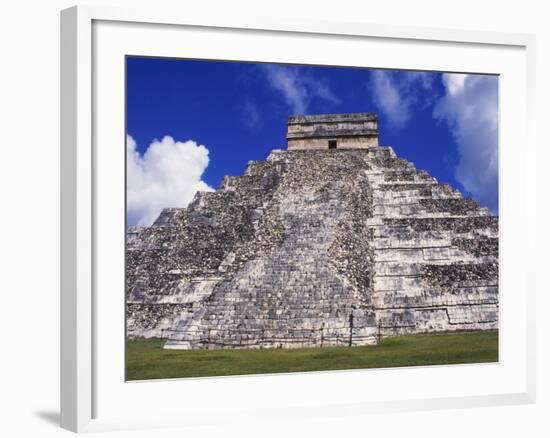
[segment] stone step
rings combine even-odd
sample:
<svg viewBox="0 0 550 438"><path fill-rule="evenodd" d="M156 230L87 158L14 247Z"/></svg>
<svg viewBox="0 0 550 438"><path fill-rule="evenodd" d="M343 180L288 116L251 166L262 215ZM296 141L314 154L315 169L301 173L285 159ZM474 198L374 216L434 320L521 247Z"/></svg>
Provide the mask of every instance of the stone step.
<svg viewBox="0 0 550 438"><path fill-rule="evenodd" d="M497 324L493 319L498 295L496 274L490 269L451 268L450 263L494 265L498 260L498 220L448 186L442 184L404 159L397 158L391 147L359 151L274 151L266 161L250 162L243 177L225 177L216 193L199 193L187 209L166 210L156 227L128 231L127 272L129 295L138 302L163 303L167 306L188 305L189 309L156 324L174 332L168 344L170 348L240 348L320 346L319 325L324 323L329 345L345 345L350 313L356 314L353 345L376 342L377 323L388 326L382 334L411 333L438 330L493 328ZM140 317L147 313L136 312L132 320L133 334L155 333L156 328L140 327Z"/></svg>
<svg viewBox="0 0 550 438"><path fill-rule="evenodd" d="M401 248L388 248L374 249L374 256L376 261L387 262L414 263L441 261L445 261L449 262L455 261L472 263L476 261L476 257L452 246L448 247L410 248L411 247Z"/></svg>

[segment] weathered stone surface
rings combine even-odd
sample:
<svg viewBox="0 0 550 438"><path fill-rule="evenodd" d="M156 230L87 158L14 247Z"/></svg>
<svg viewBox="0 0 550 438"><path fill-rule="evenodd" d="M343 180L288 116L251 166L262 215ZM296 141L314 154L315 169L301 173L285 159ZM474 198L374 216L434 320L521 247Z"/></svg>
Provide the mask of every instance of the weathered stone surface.
<svg viewBox="0 0 550 438"><path fill-rule="evenodd" d="M406 160L396 157L391 147L375 147L366 149L274 150L266 161L250 162L243 177L225 177L215 193L198 193L186 209L165 209L151 228L129 228L127 242L127 332L130 337L166 336L166 348L254 348L344 345L362 345L377 342L379 336L437 331L498 328L498 219L447 185L441 184ZM299 119L300 123L311 123L315 120Z"/></svg>
<svg viewBox="0 0 550 438"><path fill-rule="evenodd" d="M297 116L289 117L287 137L289 150L324 150L332 146L339 149L364 149L378 146L378 116L374 113L354 113L352 114L332 114Z"/></svg>

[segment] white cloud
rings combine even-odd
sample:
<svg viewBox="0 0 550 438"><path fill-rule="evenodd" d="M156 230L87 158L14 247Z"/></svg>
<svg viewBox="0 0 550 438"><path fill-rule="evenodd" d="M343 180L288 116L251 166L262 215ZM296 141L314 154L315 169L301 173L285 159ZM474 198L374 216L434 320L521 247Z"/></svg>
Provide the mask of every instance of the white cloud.
<svg viewBox="0 0 550 438"><path fill-rule="evenodd" d="M249 128L256 128L262 125L262 119L258 108L255 102L252 99L246 98L242 106L242 110L244 119L244 124Z"/></svg>
<svg viewBox="0 0 550 438"><path fill-rule="evenodd" d="M128 134L127 139L127 216L129 225L147 226L152 224L163 208L174 207L186 207L197 191L214 191L201 178L209 162L209 152L207 148L191 140L184 142L175 141L172 137L166 136L160 141L154 140L142 155L138 152L136 143L132 137Z"/></svg>
<svg viewBox="0 0 550 438"><path fill-rule="evenodd" d="M391 125L397 128L403 128L411 117L415 105L430 103L420 101L419 96L419 91L432 89L434 77L432 73L418 72L398 72L379 70L375 70L371 72L369 87L371 91L374 102L379 106L381 111Z"/></svg>
<svg viewBox="0 0 550 438"><path fill-rule="evenodd" d="M341 102L333 93L327 84L323 81L312 77L302 72L299 68L265 64L260 67L265 75L271 87L281 93L286 102L291 108L293 114L306 114L308 111L308 107L313 99L318 99L332 105L337 105Z"/></svg>
<svg viewBox="0 0 550 438"><path fill-rule="evenodd" d="M341 100L337 97L334 94L327 84L323 82L318 80L316 81L311 78L304 78L305 83L309 86L311 90L313 95L321 99L326 101L331 104L336 105L340 104Z"/></svg>
<svg viewBox="0 0 550 438"><path fill-rule="evenodd" d="M449 95L453 96L461 92L464 88L466 79L469 76L465 74L445 74L441 77L447 92Z"/></svg>
<svg viewBox="0 0 550 438"><path fill-rule="evenodd" d="M447 123L458 146L459 161L455 174L456 178L473 197L496 213L498 209L498 78L493 76L454 74L443 74L442 79L446 94L436 103L433 114L436 119L443 120Z"/></svg>

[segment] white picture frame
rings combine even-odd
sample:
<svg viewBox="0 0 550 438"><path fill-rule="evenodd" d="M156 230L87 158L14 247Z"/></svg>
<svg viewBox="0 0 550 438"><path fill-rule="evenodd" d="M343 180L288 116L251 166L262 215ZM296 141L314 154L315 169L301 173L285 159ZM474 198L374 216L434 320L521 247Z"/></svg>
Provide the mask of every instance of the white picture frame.
<svg viewBox="0 0 550 438"><path fill-rule="evenodd" d="M536 238L534 209L512 207L516 201L531 207L535 205L535 144L533 136L534 104L534 36L528 35L377 25L358 22L348 23L237 15L232 18L200 15L192 11L139 10L89 6L77 6L61 12L61 427L77 432L199 424L206 424L217 411L216 421L286 414L298 418L314 415L396 411L529 403L535 401L535 275L527 256L521 264L511 253L527 254ZM133 34L132 44L165 56L178 49L169 45L178 29L199 33L207 39L227 32L240 42L273 37L273 51L260 59L271 61L297 60L285 57L283 39L334 39L334 44L371 44L408 45L423 50L441 50L451 46L464 53L451 61L443 57L425 62L422 68L437 70L446 67L443 71L472 71L470 67L461 68L461 57L478 50L496 53L495 68L485 56L473 56L470 66L479 65L477 72L503 74L501 128L501 194L506 191L507 197L501 208L501 236L510 241L501 257L519 265L513 273L501 270L501 284L519 291L516 295L504 294L502 302L504 330L512 318L517 321L517 331L504 331L500 344L504 357L497 366L461 366L450 371L441 367L391 371L396 387L386 397L339 393L335 388L355 387L361 379L373 379L374 372L297 373L283 377L261 376L133 383L120 382L120 372L110 373L107 357L124 357L123 340L110 343L105 335L106 330L117 339L125 320L117 305L106 311L110 299L124 300L123 293L97 299L103 282L117 281L104 265L108 264L115 269L121 265L102 256L112 246L124 239L122 226L106 230L99 205L120 205L120 192L107 200L106 186L119 186L124 147L106 162L110 149L104 149L125 133L118 131L121 114L110 118L114 125L104 124L103 101L97 90L109 88L117 111L123 102L122 77L114 73L115 80L104 86L104 71L110 71L109 58L120 61L120 54L127 53L123 34ZM234 401L235 411L225 412L215 404L206 409L205 399L197 398L193 407L177 404L149 406L147 412L117 411L112 407L143 394L143 398L170 396L171 387L183 384L191 394L232 391L242 392L242 398ZM475 382L477 373L495 376L509 365L510 369L498 376L508 382L479 382L479 390L433 388L424 393L414 387L405 393L399 382L425 378L434 380L462 376ZM270 404L255 407L245 397L261 397L261 391L295 387L301 384L305 394L291 404L275 391ZM400 48L403 57L399 62L379 60L373 67L412 68L418 65ZM522 153L513 176L505 169L514 164L509 151L512 140L522 140ZM214 40L211 47L206 43L192 51L206 58L215 57L217 48ZM328 56L311 50L311 64ZM147 44L135 36L147 29ZM314 391L320 384L326 384L324 396ZM514 360L505 353L514 347L518 347ZM513 99L507 100L507 89L516 89ZM169 38L161 45L155 36ZM121 364L114 360L112 367L120 368ZM98 141L103 152L97 155ZM344 61L333 59L337 65Z"/></svg>

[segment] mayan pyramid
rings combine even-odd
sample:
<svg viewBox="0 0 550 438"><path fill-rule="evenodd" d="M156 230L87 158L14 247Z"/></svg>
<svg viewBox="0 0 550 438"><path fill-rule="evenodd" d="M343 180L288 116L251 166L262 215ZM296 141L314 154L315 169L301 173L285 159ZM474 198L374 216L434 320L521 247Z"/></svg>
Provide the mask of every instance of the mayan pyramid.
<svg viewBox="0 0 550 438"><path fill-rule="evenodd" d="M265 161L251 161L242 177L225 176L216 192L198 192L187 208L165 209L151 227L129 227L127 234L127 333L129 337L166 337L165 348L185 349L208 348L278 348L373 344L385 336L443 331L496 329L498 325L498 218L449 186L438 182L426 172L417 170L413 164L396 156L391 147L378 146L378 121L376 113L289 117L287 150L273 150Z"/></svg>

